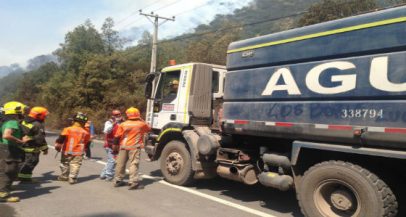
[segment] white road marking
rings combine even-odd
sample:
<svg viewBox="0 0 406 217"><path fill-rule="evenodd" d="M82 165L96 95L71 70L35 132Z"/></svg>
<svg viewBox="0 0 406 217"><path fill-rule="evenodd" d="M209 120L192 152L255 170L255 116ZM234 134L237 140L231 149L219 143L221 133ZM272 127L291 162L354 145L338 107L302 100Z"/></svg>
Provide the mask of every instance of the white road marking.
<svg viewBox="0 0 406 217"><path fill-rule="evenodd" d="M171 184L163 180L157 182L183 191L194 195L199 196L212 201L231 207L235 208L248 213L259 216L264 217L276 217L276 216L259 211L251 208L234 203L229 201L212 196L195 190L184 187ZM148 178L156 179L157 177L148 176L146 175L142 175L143 177Z"/></svg>
<svg viewBox="0 0 406 217"><path fill-rule="evenodd" d="M98 160L95 162L103 165L106 165L108 163Z"/></svg>
<svg viewBox="0 0 406 217"><path fill-rule="evenodd" d="M276 217L276 216L263 212L244 206L225 200L220 198L203 193L196 190L191 189L184 187L171 184L163 180L162 178L143 174L142 173L141 177L147 179L155 180L159 183L188 193L207 199L227 206L238 209L245 212L255 215L263 217ZM102 165L106 165L106 162L98 160L94 162ZM54 149L52 145L47 147ZM125 171L128 173L128 170Z"/></svg>

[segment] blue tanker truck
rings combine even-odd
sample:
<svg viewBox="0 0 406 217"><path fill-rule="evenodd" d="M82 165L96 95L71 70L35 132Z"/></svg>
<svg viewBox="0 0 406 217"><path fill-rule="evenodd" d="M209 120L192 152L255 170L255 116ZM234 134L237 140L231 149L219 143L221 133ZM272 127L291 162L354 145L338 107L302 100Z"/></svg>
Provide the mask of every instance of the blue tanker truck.
<svg viewBox="0 0 406 217"><path fill-rule="evenodd" d="M257 183L284 191L294 189L303 214L308 217L361 216L369 217L396 216L404 195L401 190L405 180L406 138L406 7L403 6L305 27L231 43L227 53L227 66L199 63L190 63L165 67L161 72L148 74L146 81L146 95L148 102L147 120L153 128L147 139L146 151L152 160L159 160L162 173L168 182L179 185L186 185L195 179L221 177L252 185Z"/></svg>

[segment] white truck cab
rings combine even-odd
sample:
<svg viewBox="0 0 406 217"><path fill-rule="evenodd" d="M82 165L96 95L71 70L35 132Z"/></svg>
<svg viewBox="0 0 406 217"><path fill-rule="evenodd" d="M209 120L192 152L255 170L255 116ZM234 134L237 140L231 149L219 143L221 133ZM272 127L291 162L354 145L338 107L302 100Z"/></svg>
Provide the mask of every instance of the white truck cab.
<svg viewBox="0 0 406 217"><path fill-rule="evenodd" d="M199 112L198 116L202 115L212 120L213 118L212 114L207 114L207 111L202 111L201 107L213 106L206 103L199 104L198 98L212 96L213 102L223 99L223 91L224 79L226 71L225 66L200 63L186 63L188 64L175 65L166 67L159 72L149 76L147 84L150 93L149 106L147 114L147 122L151 125L153 129L160 131L166 126L171 123L189 125L191 117ZM207 85L211 85L212 89L206 88ZM209 94L207 90L213 91ZM207 91L198 91L198 89ZM214 111L217 108L213 107Z"/></svg>

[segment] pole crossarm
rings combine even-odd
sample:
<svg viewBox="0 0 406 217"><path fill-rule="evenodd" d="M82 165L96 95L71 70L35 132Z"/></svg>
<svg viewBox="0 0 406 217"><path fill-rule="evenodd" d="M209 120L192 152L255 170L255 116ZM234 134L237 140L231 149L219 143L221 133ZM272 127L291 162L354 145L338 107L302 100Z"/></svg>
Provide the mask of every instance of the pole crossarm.
<svg viewBox="0 0 406 217"><path fill-rule="evenodd" d="M170 18L159 16L159 15L152 12L150 14L144 13L143 14L142 10L138 11L140 12L140 16L141 15L148 17L156 18L165 20L169 21L167 20L171 21L175 21L175 16L174 16Z"/></svg>

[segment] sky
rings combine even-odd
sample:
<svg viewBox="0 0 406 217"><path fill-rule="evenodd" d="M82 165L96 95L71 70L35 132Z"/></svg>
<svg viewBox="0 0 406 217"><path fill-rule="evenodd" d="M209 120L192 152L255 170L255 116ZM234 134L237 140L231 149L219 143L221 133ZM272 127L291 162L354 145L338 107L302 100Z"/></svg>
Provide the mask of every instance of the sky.
<svg viewBox="0 0 406 217"><path fill-rule="evenodd" d="M52 53L64 40L65 34L89 19L99 30L106 17L112 17L116 24L115 29L119 31L121 35L136 41L145 30L152 32L152 25L148 19L140 15L138 10L142 8L145 13L153 12L164 17L176 16L175 22L168 21L159 27L159 39L170 38L192 30L197 24L209 23L216 14L228 14L241 7L248 5L252 0L0 0L0 66L8 65L15 63L25 66L27 61L35 56Z"/></svg>

